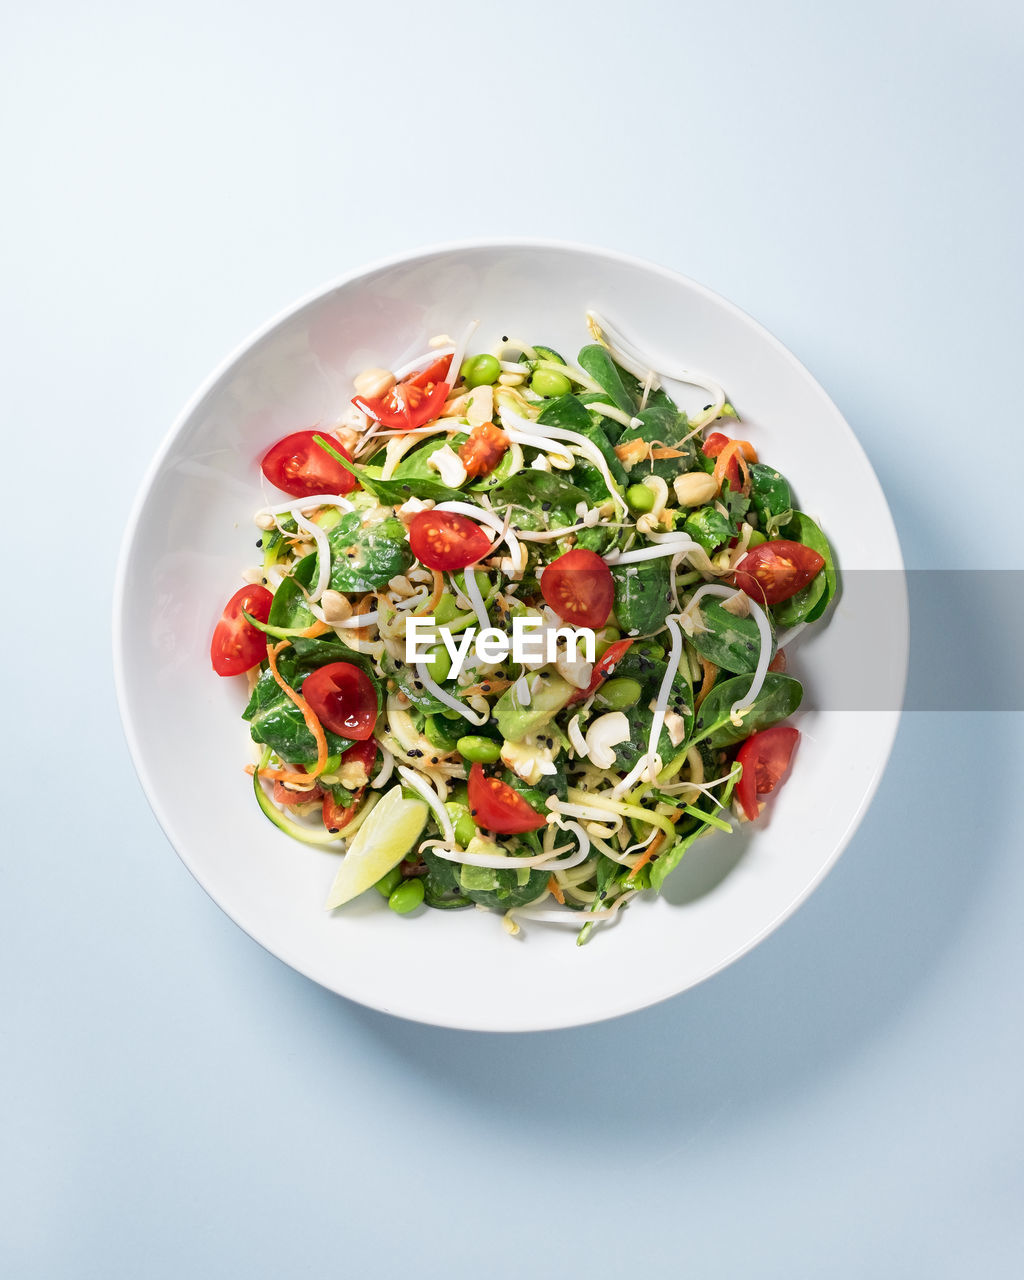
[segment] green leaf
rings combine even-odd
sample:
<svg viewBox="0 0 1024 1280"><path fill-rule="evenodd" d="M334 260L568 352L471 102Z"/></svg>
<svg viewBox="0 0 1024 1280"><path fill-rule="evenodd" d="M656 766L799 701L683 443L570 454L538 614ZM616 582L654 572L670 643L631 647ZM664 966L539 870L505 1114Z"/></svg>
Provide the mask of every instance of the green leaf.
<svg viewBox="0 0 1024 1280"><path fill-rule="evenodd" d="M821 554L825 562L824 566L810 583L794 596L774 606L771 611L778 626L789 628L801 622L812 622L822 615L835 594L839 582L830 544L815 522L803 512L793 511L793 518L783 531L785 538L806 545Z"/></svg>
<svg viewBox="0 0 1024 1280"><path fill-rule="evenodd" d="M498 509L510 506L526 514L526 521L516 521L526 528L544 527L553 528L577 523L576 507L581 502L590 505L587 494L577 486L553 473L529 470L521 472L494 489L491 494L492 507Z"/></svg>
<svg viewBox="0 0 1024 1280"><path fill-rule="evenodd" d="M760 632L753 618L738 617L726 610L719 601L707 597L698 603L698 611L706 629L694 631L689 642L697 652L723 670L736 674L753 673L757 665L761 650ZM774 657L775 646L773 633L772 652Z"/></svg>
<svg viewBox="0 0 1024 1280"><path fill-rule="evenodd" d="M780 722L795 712L801 703L803 691L799 681L780 673L768 673L761 691L739 727L731 722L731 708L736 701L744 698L750 687L750 677L746 675L736 676L714 685L699 710L689 744L705 739L710 746L715 748L729 746L742 741L753 734Z"/></svg>
<svg viewBox="0 0 1024 1280"><path fill-rule="evenodd" d="M302 588L308 589L316 572L318 555L314 552L300 560L288 577L284 578L275 592L268 618L269 624L275 627L304 629L313 625L317 620L306 604L306 598Z"/></svg>
<svg viewBox="0 0 1024 1280"><path fill-rule="evenodd" d="M688 417L669 402L648 405L638 416L642 426L625 428L618 440L620 445L636 440L643 440L651 444L680 450L680 457L641 460L630 468L630 478L637 480L649 475L656 475L670 483L680 473L695 469L697 449L693 440L685 440L691 429Z"/></svg>
<svg viewBox="0 0 1024 1280"><path fill-rule="evenodd" d="M607 395L609 401L622 411L631 414L635 412L637 404L624 383L621 371L605 348L599 344L589 344L580 350L578 360L579 366L596 381Z"/></svg>
<svg viewBox="0 0 1024 1280"><path fill-rule="evenodd" d="M398 464L393 474L393 478L398 481L416 481L417 487L420 481L439 482L438 472L428 465L430 458L440 449L449 444L456 450L467 438L464 434L454 436L450 441L445 435L440 435L428 440L404 457Z"/></svg>
<svg viewBox="0 0 1024 1280"><path fill-rule="evenodd" d="M671 592L669 562L666 556L657 559L619 567L611 566L611 572L615 587L615 613L622 631L628 634L648 635L661 629L673 604Z"/></svg>
<svg viewBox="0 0 1024 1280"><path fill-rule="evenodd" d="M332 559L330 585L332 589L342 592L367 592L384 586L394 577L404 574L414 561L404 526L393 517L365 526L359 512L350 512L328 533Z"/></svg>
<svg viewBox="0 0 1024 1280"><path fill-rule="evenodd" d="M751 485L751 498L758 517L759 527L768 537L768 522L773 517L777 517L792 508L792 496L789 483L780 472L762 463L753 463L749 466Z"/></svg>

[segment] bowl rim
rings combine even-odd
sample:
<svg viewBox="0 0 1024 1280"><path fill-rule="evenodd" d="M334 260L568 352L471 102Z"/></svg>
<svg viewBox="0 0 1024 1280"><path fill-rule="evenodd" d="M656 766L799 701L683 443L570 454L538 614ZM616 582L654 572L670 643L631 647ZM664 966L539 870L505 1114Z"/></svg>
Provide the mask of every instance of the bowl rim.
<svg viewBox="0 0 1024 1280"><path fill-rule="evenodd" d="M898 704L884 725L877 767L830 858L794 898L753 936L680 991L654 994L638 1003L632 1000L617 1003L599 1017L545 1019L530 1026L480 1026L470 1022L438 1021L366 1002L337 990L294 959L285 959L251 929L240 923L212 888L174 835L175 823L160 802L144 763L140 735L127 693L126 660L126 584L132 551L152 489L179 434L207 396L260 341L298 313L333 292L376 272L438 256L477 250L538 249L598 257L651 273L698 293L745 322L801 375L833 410L852 447L860 452L879 486L891 530L895 562L890 568L900 574L903 622L909 622L905 564L898 533L887 498L861 442L831 397L796 355L755 317L711 288L678 271L641 256L580 241L534 236L479 236L435 243L391 254L360 265L329 280L292 301L238 342L202 381L173 420L139 481L124 529L115 568L111 614L114 687L121 724L131 761L149 806L169 844L194 880L232 923L277 960L336 995L407 1021L457 1030L514 1032L555 1030L619 1018L682 995L732 965L771 935L809 898L835 866L869 809L888 765L902 717L909 660L909 625L903 625Z"/></svg>

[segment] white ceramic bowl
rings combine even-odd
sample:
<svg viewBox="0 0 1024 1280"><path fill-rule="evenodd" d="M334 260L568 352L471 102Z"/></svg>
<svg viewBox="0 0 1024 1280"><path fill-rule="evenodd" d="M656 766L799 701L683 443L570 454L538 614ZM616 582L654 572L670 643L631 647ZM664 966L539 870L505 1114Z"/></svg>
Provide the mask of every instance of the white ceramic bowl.
<svg viewBox="0 0 1024 1280"><path fill-rule="evenodd" d="M297 844L270 825L256 807L243 766L249 759L243 681L218 679L209 668L209 636L223 603L257 557L252 512L262 502L258 460L272 441L294 430L334 420L351 395L351 377L367 365L400 365L438 332L458 333L469 318L479 319L481 346L506 333L549 344L571 356L588 340L583 313L591 306L615 321L641 348L713 373L725 386L763 457L788 475L804 508L821 520L844 568L896 570L888 649L901 692L905 675L907 625L900 550L883 493L858 442L828 397L792 355L752 319L710 291L672 272L620 254L561 243L504 240L423 250L360 270L290 309L255 335L207 381L176 423L148 472L126 534L116 590L114 641L118 694L130 751L152 807L179 855L206 891L254 939L304 975L365 1005L427 1023L479 1030L528 1030L586 1023L637 1009L685 990L730 963L775 929L819 883L857 828L886 764L898 721L898 701L879 711L823 710L818 695L857 644L862 611L836 607L828 625L802 638L794 669L809 689L798 722L804 736L792 776L773 801L770 818L731 837L713 835L695 845L658 900L638 900L580 949L566 927L532 924L513 941L495 913L425 911L415 918L398 918L373 891L331 916L322 908L339 855Z"/></svg>

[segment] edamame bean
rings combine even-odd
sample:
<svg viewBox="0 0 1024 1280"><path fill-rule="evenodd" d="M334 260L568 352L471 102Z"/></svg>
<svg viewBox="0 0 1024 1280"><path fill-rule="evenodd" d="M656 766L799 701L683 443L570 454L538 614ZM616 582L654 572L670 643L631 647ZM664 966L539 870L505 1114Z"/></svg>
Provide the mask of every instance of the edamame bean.
<svg viewBox="0 0 1024 1280"><path fill-rule="evenodd" d="M530 377L530 387L536 394L546 397L558 397L568 394L571 390L571 383L565 376L545 369L536 369Z"/></svg>
<svg viewBox="0 0 1024 1280"><path fill-rule="evenodd" d="M501 750L500 745L491 739L475 735L466 735L458 740L457 749L460 755L471 762L492 763L499 759Z"/></svg>
<svg viewBox="0 0 1024 1280"><path fill-rule="evenodd" d="M629 486L625 493L626 500L631 510L637 514L649 512L653 509L655 502L655 496L653 491L649 486L637 483Z"/></svg>
<svg viewBox="0 0 1024 1280"><path fill-rule="evenodd" d="M470 388L492 384L496 382L501 372L500 362L492 355L482 354L467 359L463 362L460 372L465 384Z"/></svg>
<svg viewBox="0 0 1024 1280"><path fill-rule="evenodd" d="M641 683L627 676L608 680L601 686L598 695L598 702L612 710L623 710L636 704L642 693Z"/></svg>
<svg viewBox="0 0 1024 1280"><path fill-rule="evenodd" d="M389 908L399 914L407 914L415 910L424 901L424 886L421 878L410 878L401 883L393 890L388 899Z"/></svg>
<svg viewBox="0 0 1024 1280"><path fill-rule="evenodd" d="M444 645L437 645L430 650L430 655L425 664L426 670L433 680L439 683L443 682L449 675L451 667L451 656Z"/></svg>
<svg viewBox="0 0 1024 1280"><path fill-rule="evenodd" d="M402 878L401 874L400 867L396 866L378 881L375 886L384 898L389 898L392 893L401 882Z"/></svg>
<svg viewBox="0 0 1024 1280"><path fill-rule="evenodd" d="M454 830L457 843L465 850L469 843L477 834L477 825L467 810L460 810L457 815L452 814Z"/></svg>

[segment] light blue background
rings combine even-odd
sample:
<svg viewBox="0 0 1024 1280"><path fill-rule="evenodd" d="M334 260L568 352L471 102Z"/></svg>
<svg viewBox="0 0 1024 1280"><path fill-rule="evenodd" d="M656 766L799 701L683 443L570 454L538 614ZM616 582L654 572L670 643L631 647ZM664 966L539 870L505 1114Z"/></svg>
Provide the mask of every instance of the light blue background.
<svg viewBox="0 0 1024 1280"><path fill-rule="evenodd" d="M493 233L568 237L650 256L713 287L764 321L821 379L859 434L888 493L911 567L1020 568L1021 100L1024 24L1009 3L494 5L293 3L179 3L6 6L0 38L4 189L0 257L5 444L5 850L0 888L0 1273L14 1277L677 1275L840 1278L1019 1274L1022 1239L1022 912L1019 715L908 714L875 804L839 865L809 903L768 942L706 985L638 1016L572 1032L506 1037L434 1031L368 1012L318 989L260 950L212 905L178 862L149 813L123 746L111 689L108 619L114 558L131 499L148 459L184 400L224 354L284 304L361 262L425 243ZM966 664L986 659L981 627Z"/></svg>

